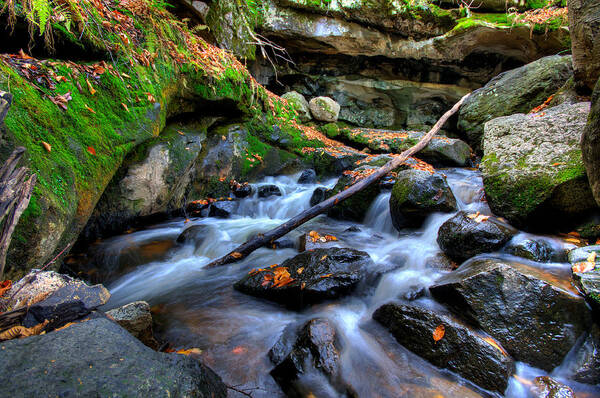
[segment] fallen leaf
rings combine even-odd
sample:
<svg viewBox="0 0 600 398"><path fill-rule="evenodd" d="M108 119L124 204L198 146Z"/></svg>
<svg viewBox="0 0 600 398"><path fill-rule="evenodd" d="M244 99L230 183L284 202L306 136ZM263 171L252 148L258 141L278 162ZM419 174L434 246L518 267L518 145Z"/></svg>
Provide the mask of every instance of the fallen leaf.
<svg viewBox="0 0 600 398"><path fill-rule="evenodd" d="M92 146L88 146L87 149L88 152L92 155L96 156L96 152L94 148Z"/></svg>
<svg viewBox="0 0 600 398"><path fill-rule="evenodd" d="M0 334L0 341L13 339L18 337L22 338L23 337L27 337L40 334L45 326L49 323L49 320L45 320L45 321L34 326L29 328L22 326L16 326L9 329L1 333Z"/></svg>
<svg viewBox="0 0 600 398"><path fill-rule="evenodd" d="M198 355L202 353L202 350L198 348L190 348L188 349L182 349L175 352L178 354L180 354L188 356L192 354Z"/></svg>
<svg viewBox="0 0 600 398"><path fill-rule="evenodd" d="M589 256L587 258L587 262L594 263L595 263L597 255L597 253L595 252L591 252Z"/></svg>
<svg viewBox="0 0 600 398"><path fill-rule="evenodd" d="M338 240L337 237L336 237L332 235L325 235L325 239L328 241L336 241Z"/></svg>
<svg viewBox="0 0 600 398"><path fill-rule="evenodd" d="M229 255L232 255L230 256L236 259L239 259L243 257L242 253L238 252L233 252Z"/></svg>
<svg viewBox="0 0 600 398"><path fill-rule="evenodd" d="M445 333L445 328L443 324L439 324L441 325L437 326L433 333L433 338L435 343L436 342L440 340L444 337Z"/></svg>
<svg viewBox="0 0 600 398"><path fill-rule="evenodd" d="M180 135L184 136L185 134L179 130L177 130L177 133Z"/></svg>
<svg viewBox="0 0 600 398"><path fill-rule="evenodd" d="M575 263L572 267L572 272L575 273L581 273L588 272L594 269L595 267L595 263L585 261L587 262L581 262Z"/></svg>
<svg viewBox="0 0 600 398"><path fill-rule="evenodd" d="M327 257L327 255L323 255L320 259L320 261L322 261L326 259Z"/></svg>
<svg viewBox="0 0 600 398"><path fill-rule="evenodd" d="M6 292L7 291L11 289L12 285L12 281L10 280L5 280L1 282L0 283L0 297L4 295Z"/></svg>
<svg viewBox="0 0 600 398"><path fill-rule="evenodd" d="M301 286L301 290L305 289L306 285L306 282L302 282Z"/></svg>
<svg viewBox="0 0 600 398"><path fill-rule="evenodd" d="M51 152L51 145L44 141L41 142L41 143L43 147L47 152Z"/></svg>
<svg viewBox="0 0 600 398"><path fill-rule="evenodd" d="M579 244L581 243L580 239L574 238L566 238L565 241L568 242L572 243Z"/></svg>
<svg viewBox="0 0 600 398"><path fill-rule="evenodd" d="M90 112L94 114L96 113L92 108L87 105L84 105L86 109Z"/></svg>
<svg viewBox="0 0 600 398"><path fill-rule="evenodd" d="M298 273L296 274L302 274L303 270L304 272L304 267L299 267L301 268L298 268L296 272ZM1 297L1 293L0 295Z"/></svg>
<svg viewBox="0 0 600 398"><path fill-rule="evenodd" d="M328 274L322 275L319 277L323 278L327 278L332 276L334 274L330 273Z"/></svg>
<svg viewBox="0 0 600 398"><path fill-rule="evenodd" d="M97 92L96 91L91 84L87 78L86 81L87 84L91 95L93 95Z"/></svg>
<svg viewBox="0 0 600 398"><path fill-rule="evenodd" d="M237 347L233 348L232 353L238 355L244 354L247 352L247 348L243 346L235 346Z"/></svg>
<svg viewBox="0 0 600 398"><path fill-rule="evenodd" d="M129 110L126 104L122 103L121 102L122 107L127 111L125 112L129 112Z"/></svg>

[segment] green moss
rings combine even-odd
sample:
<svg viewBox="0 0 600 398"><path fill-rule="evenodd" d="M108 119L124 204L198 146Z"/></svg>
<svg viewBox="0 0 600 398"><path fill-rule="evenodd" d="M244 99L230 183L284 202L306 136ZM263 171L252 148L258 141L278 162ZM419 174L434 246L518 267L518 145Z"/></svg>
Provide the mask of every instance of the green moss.
<svg viewBox="0 0 600 398"><path fill-rule="evenodd" d="M330 138L334 138L340 135L340 129L336 123L328 123L322 126L321 126L320 130Z"/></svg>

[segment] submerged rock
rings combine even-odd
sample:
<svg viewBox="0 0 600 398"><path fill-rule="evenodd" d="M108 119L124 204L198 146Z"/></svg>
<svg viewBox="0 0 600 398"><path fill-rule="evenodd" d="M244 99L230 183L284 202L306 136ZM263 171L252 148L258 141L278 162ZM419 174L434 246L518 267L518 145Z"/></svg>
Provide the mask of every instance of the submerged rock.
<svg viewBox="0 0 600 398"><path fill-rule="evenodd" d="M484 127L485 123L495 118L520 113L526 113L537 106L541 105L548 97L556 92L572 75L571 56L560 57L556 55L543 58L518 68L502 73L494 78L482 88L475 91L463 104L459 112L458 127L468 138L468 142L474 149L481 151L484 147L482 138L484 133Z"/></svg>
<svg viewBox="0 0 600 398"><path fill-rule="evenodd" d="M531 391L535 398L576 398L574 391L569 387L559 382L548 376L538 376L533 381L533 385Z"/></svg>
<svg viewBox="0 0 600 398"><path fill-rule="evenodd" d="M578 217L597 207L587 180L581 155L580 140L589 114L589 102L571 104L567 103L547 109L538 114L518 114L494 119L485 125L484 142L484 155L481 166L483 180L488 203L494 213L507 219L511 224L530 229L543 226L556 227L564 223L572 223Z"/></svg>
<svg viewBox="0 0 600 398"><path fill-rule="evenodd" d="M307 387L297 381L304 375L317 372L323 375L335 390L342 394L346 393L349 388L341 379L340 346L335 328L328 320L317 318L309 321L302 326L293 345L289 347L292 329L286 330L281 338L270 351L269 356L276 366L270 373L288 396L305 396Z"/></svg>
<svg viewBox="0 0 600 398"><path fill-rule="evenodd" d="M310 111L314 118L319 121L328 122L337 122L340 110L340 105L335 101L331 98L327 97L317 97L310 100L309 105Z"/></svg>
<svg viewBox="0 0 600 398"><path fill-rule="evenodd" d="M301 122L305 123L312 119L308 102L303 95L295 91L291 91L284 94L280 97L288 101L291 105L298 113Z"/></svg>
<svg viewBox="0 0 600 398"><path fill-rule="evenodd" d="M449 316L438 314L428 309L410 305L397 304L389 303L377 309L373 315L374 319L389 329L398 342L408 349L435 365L455 372L485 389L503 393L508 386L508 382L515 369L514 362L496 342L496 346L489 342L479 333ZM441 324L445 332L437 342L432 335Z"/></svg>
<svg viewBox="0 0 600 398"><path fill-rule="evenodd" d="M450 257L457 261L463 261L482 253L489 253L498 250L508 242L517 232L517 230L493 217L487 218L480 216L471 215L464 211L461 211L441 225L438 232L437 242L442 250Z"/></svg>
<svg viewBox="0 0 600 398"><path fill-rule="evenodd" d="M438 212L451 212L456 210L456 200L448 185L445 177L439 173L431 173L425 170L411 169L399 171L393 190L390 197L390 211L394 227L399 230L406 228L417 228L421 226L423 222L431 213Z"/></svg>
<svg viewBox="0 0 600 398"><path fill-rule="evenodd" d="M583 298L565 289L569 286L558 285L556 280L536 269L522 264L505 262L500 260L485 259L465 263L455 271L440 278L430 289L431 294L439 301L453 307L458 313L472 321L500 342L505 349L516 359L548 371L559 365L580 336L586 331L590 323L590 314Z"/></svg>
<svg viewBox="0 0 600 398"><path fill-rule="evenodd" d="M141 396L147 397L186 396L211 398L226 397L227 390L220 378L211 370L193 358L183 355L159 353L147 347L117 324L105 318L97 318L74 324L64 330L56 331L43 335L1 342L2 354L0 358L0 380L5 395L16 396ZM25 377L14 377L14 375L28 375Z"/></svg>
<svg viewBox="0 0 600 398"><path fill-rule="evenodd" d="M282 196L282 193L279 187L275 185L269 184L271 185L263 185L258 188L258 197L260 198L264 198L272 196Z"/></svg>
<svg viewBox="0 0 600 398"><path fill-rule="evenodd" d="M228 218L233 214L237 208L238 204L233 201L218 201L210 204L208 212L209 217Z"/></svg>
<svg viewBox="0 0 600 398"><path fill-rule="evenodd" d="M178 236L176 241L179 243L189 243L194 242L197 246L201 244L205 239L210 230L210 226L206 225L192 225L182 231L180 235Z"/></svg>
<svg viewBox="0 0 600 398"><path fill-rule="evenodd" d="M507 253L533 261L540 262L562 262L566 261L566 251L557 251L547 242L541 239L527 239L517 240L513 239L508 243L504 249Z"/></svg>
<svg viewBox="0 0 600 398"><path fill-rule="evenodd" d="M278 267L252 271L233 286L238 290L247 294L282 303L291 308L300 308L326 300L338 298L351 292L365 276L368 268L373 267L373 262L367 253L349 248L327 248L301 253L285 261ZM274 276L278 271L285 276L285 272L289 273L285 284L275 287Z"/></svg>
<svg viewBox="0 0 600 398"><path fill-rule="evenodd" d="M595 385L600 384L600 327L594 323L587 337L580 348L577 352L573 361L568 368L569 374L569 378L581 383L583 383Z"/></svg>
<svg viewBox="0 0 600 398"><path fill-rule="evenodd" d="M109 316L121 326L147 346L155 350L159 349L159 345L153 334L152 322L153 322L149 304L144 301L136 301L106 312L107 315Z"/></svg>

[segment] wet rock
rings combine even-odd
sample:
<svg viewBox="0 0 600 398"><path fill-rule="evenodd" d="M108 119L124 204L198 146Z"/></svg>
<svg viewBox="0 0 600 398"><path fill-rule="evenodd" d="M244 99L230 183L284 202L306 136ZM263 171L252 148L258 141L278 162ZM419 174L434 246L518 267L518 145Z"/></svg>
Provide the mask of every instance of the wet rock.
<svg viewBox="0 0 600 398"><path fill-rule="evenodd" d="M315 170L311 169L307 169L303 171L298 179L297 183L300 184L313 184L315 183L317 178Z"/></svg>
<svg viewBox="0 0 600 398"><path fill-rule="evenodd" d="M563 224L568 224L597 207L587 180L581 155L580 140L588 118L590 106L586 101L574 104L565 103L548 109L538 114L518 114L494 119L485 124L485 131L483 140L484 154L481 164L481 169L487 200L494 214L504 217L513 225L529 229L548 227L555 228Z"/></svg>
<svg viewBox="0 0 600 398"><path fill-rule="evenodd" d="M246 182L245 183L234 185L232 188L232 193L238 198L244 198L249 196L252 194L253 190L252 186Z"/></svg>
<svg viewBox="0 0 600 398"><path fill-rule="evenodd" d="M435 365L455 372L485 389L502 393L507 388L508 382L515 369L513 360L499 348L495 347L472 329L456 320L450 316L438 314L428 309L410 305L397 304L389 303L377 309L373 315L374 319L389 329L398 342L408 349ZM433 338L433 333L439 325L443 325L445 332L440 340L436 342Z"/></svg>
<svg viewBox="0 0 600 398"><path fill-rule="evenodd" d="M392 190L394 185L396 181L396 178L392 176L385 176L380 179L378 184L381 191L382 190Z"/></svg>
<svg viewBox="0 0 600 398"><path fill-rule="evenodd" d="M325 236L321 236L315 239L308 233L306 233L301 235L298 239L298 249L300 252L309 251L316 249L323 249L335 247L340 247L342 243L338 240L328 240Z"/></svg>
<svg viewBox="0 0 600 398"><path fill-rule="evenodd" d="M531 391L535 398L576 398L574 391L569 387L547 376L538 376L533 381L533 385Z"/></svg>
<svg viewBox="0 0 600 398"><path fill-rule="evenodd" d="M12 94L0 90L0 124L2 124L10 107L12 103Z"/></svg>
<svg viewBox="0 0 600 398"><path fill-rule="evenodd" d="M578 84L592 91L600 75L600 44L597 39L600 33L600 4L593 0L572 0L569 4L569 28L572 45L574 75Z"/></svg>
<svg viewBox="0 0 600 398"><path fill-rule="evenodd" d="M596 253L595 268L592 270L587 272L573 273L573 279L575 284L578 288L586 297L591 306L597 311L600 311L600 245L593 245L575 249L569 252L568 257L570 263L573 264L581 262L586 262L591 253Z"/></svg>
<svg viewBox="0 0 600 398"><path fill-rule="evenodd" d="M228 218L234 213L237 208L237 203L233 201L219 201L211 203L209 210L209 216L212 217L224 218Z"/></svg>
<svg viewBox="0 0 600 398"><path fill-rule="evenodd" d="M394 227L399 230L410 227L415 228L420 227L425 219L432 213L437 212L451 212L456 210L456 200L446 181L445 177L439 173L431 173L425 170L419 170L410 168L399 172L390 199L390 211Z"/></svg>
<svg viewBox="0 0 600 398"><path fill-rule="evenodd" d="M333 206L327 213L332 218L362 222L373 202L380 193L380 189L377 184L373 184L365 189L351 196L345 200ZM334 188L326 192L327 198L334 196L353 184L356 178L350 174L343 174L338 180ZM354 171L358 173L362 171L375 169L371 166L361 166Z"/></svg>
<svg viewBox="0 0 600 398"><path fill-rule="evenodd" d="M304 375L314 372L322 373L335 390L342 394L346 393L349 388L341 379L340 356L340 346L335 328L328 320L316 318L309 321L303 325L291 350L275 367L270 373L288 396L306 396L302 383L297 381ZM277 343L272 352L278 351L281 347L285 347L285 343ZM278 355L272 355L271 359L277 359Z"/></svg>
<svg viewBox="0 0 600 398"><path fill-rule="evenodd" d="M542 104L548 97L556 92L572 75L571 56L550 56L538 60L518 68L502 73L494 78L482 88L475 91L465 102L459 111L458 128L465 133L468 138L468 143L475 149L480 151L484 148L482 140L485 123L495 118L520 113L526 113L535 107Z"/></svg>
<svg viewBox="0 0 600 398"><path fill-rule="evenodd" d="M314 168L318 175L327 176L337 176L346 170L355 168L357 161L365 158L369 155L346 147L341 147L339 148L317 148L312 152L312 163Z"/></svg>
<svg viewBox="0 0 600 398"><path fill-rule="evenodd" d="M298 113L301 122L307 122L312 119L308 102L303 95L295 91L291 91L284 94L280 97L282 98L288 101L288 102Z"/></svg>
<svg viewBox="0 0 600 398"><path fill-rule="evenodd" d="M263 185L258 188L258 197L263 198L269 197L272 196L282 196L282 193L278 186L274 185Z"/></svg>
<svg viewBox="0 0 600 398"><path fill-rule="evenodd" d="M343 232L349 232L354 233L361 232L361 229L357 226L352 226L348 228Z"/></svg>
<svg viewBox="0 0 600 398"><path fill-rule="evenodd" d="M323 201L327 198L327 193L328 189L324 187L317 187L313 192L313 193L310 200L310 205L313 206Z"/></svg>
<svg viewBox="0 0 600 398"><path fill-rule="evenodd" d="M441 226L438 232L437 242L442 250L453 260L461 262L482 253L490 253L498 250L508 242L517 232L515 229L493 217L478 222L476 217L464 211L460 211Z"/></svg>
<svg viewBox="0 0 600 398"><path fill-rule="evenodd" d="M4 294L4 298L11 298L5 303L5 308L17 308L25 306L29 306L41 301L57 290L69 284L83 284L83 282L62 274L52 271L43 271L38 273L38 270L32 269L28 274L12 285L11 289Z"/></svg>
<svg viewBox="0 0 600 398"><path fill-rule="evenodd" d="M588 178L596 203L600 204L600 115L600 77L592 94L592 101L591 108L587 123L581 139L582 156L585 166ZM600 233L600 228L598 228L596 233Z"/></svg>
<svg viewBox="0 0 600 398"><path fill-rule="evenodd" d="M569 378L581 383L583 383L595 385L600 384L600 328L598 325L594 324L580 349L577 352L573 361L569 367Z"/></svg>
<svg viewBox="0 0 600 398"><path fill-rule="evenodd" d="M109 316L121 326L147 346L155 350L159 349L159 345L153 335L152 322L152 317L149 304L144 301L136 301L109 311L105 314Z"/></svg>
<svg viewBox="0 0 600 398"><path fill-rule="evenodd" d="M510 254L530 260L538 262L560 261L560 253L555 253L551 245L543 240L527 239L519 240L515 241L513 238L506 246L504 250Z"/></svg>
<svg viewBox="0 0 600 398"><path fill-rule="evenodd" d="M295 246L294 241L290 238L284 237L279 239L274 242L273 243L274 248L279 249L294 248Z"/></svg>
<svg viewBox="0 0 600 398"><path fill-rule="evenodd" d="M444 271L450 271L454 270L458 268L458 264L450 259L450 258L443 253L438 253L428 258L425 263L427 268Z"/></svg>
<svg viewBox="0 0 600 398"><path fill-rule="evenodd" d="M197 245L203 242L209 230L209 227L205 225L192 225L187 228L183 230L179 236L178 236L176 241L179 243L188 243L193 242Z"/></svg>
<svg viewBox="0 0 600 398"><path fill-rule="evenodd" d="M0 380L5 396L136 396L154 397L163 396L227 397L226 387L215 373L191 357L182 355L158 353L147 347L117 324L105 318L97 318L75 324L65 329L38 336L1 342L2 354L0 358ZM17 374L28 376L22 377L13 377Z"/></svg>
<svg viewBox="0 0 600 398"><path fill-rule="evenodd" d="M460 314L473 322L500 342L505 349L516 359L548 371L559 365L582 333L586 331L590 323L590 314L583 298L567 290L567 286L560 285L557 280L535 268L517 263L491 259L484 259L465 263L455 271L440 278L430 289L431 294L440 302L450 305Z"/></svg>
<svg viewBox="0 0 600 398"><path fill-rule="evenodd" d="M263 271L252 271L233 286L241 292L281 303L291 308L301 308L311 304L337 298L350 293L366 275L367 269L373 266L373 262L367 253L353 249L343 248L329 248L303 252L283 262L279 267L285 268L293 280L288 284L278 287L273 287L274 283L265 275L273 275L274 271L271 267Z"/></svg>
<svg viewBox="0 0 600 398"><path fill-rule="evenodd" d="M330 122L337 122L340 110L340 106L337 102L332 99L328 97L317 97L310 100L309 105L310 111L312 115L315 119L319 121Z"/></svg>

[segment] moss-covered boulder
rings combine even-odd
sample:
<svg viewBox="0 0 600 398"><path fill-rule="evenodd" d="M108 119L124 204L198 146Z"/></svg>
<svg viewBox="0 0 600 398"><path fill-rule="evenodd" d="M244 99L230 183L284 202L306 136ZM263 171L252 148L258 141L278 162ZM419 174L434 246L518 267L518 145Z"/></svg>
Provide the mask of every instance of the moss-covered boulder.
<svg viewBox="0 0 600 398"><path fill-rule="evenodd" d="M340 105L335 101L331 98L327 97L317 97L310 100L309 105L310 111L314 118L319 121L328 122L336 122L338 118L340 110Z"/></svg>
<svg viewBox="0 0 600 398"><path fill-rule="evenodd" d="M404 170L399 172L390 197L390 211L394 227L399 230L412 227L418 228L431 213L438 212L450 212L456 210L456 200L443 175L437 172L431 173L425 170L411 169Z"/></svg>
<svg viewBox="0 0 600 398"><path fill-rule="evenodd" d="M309 122L312 118L310 113L309 104L303 95L295 91L284 93L281 98L287 100L290 104L297 112L299 117L302 122Z"/></svg>
<svg viewBox="0 0 600 398"><path fill-rule="evenodd" d="M330 217L347 220L362 222L371 205L381 191L379 184L372 184L372 185L341 202L332 207L328 214ZM370 166L361 166L352 172L348 172L339 178L334 188L326 192L326 199L346 189L356 181L356 176L377 168Z"/></svg>
<svg viewBox="0 0 600 398"><path fill-rule="evenodd" d="M526 113L537 106L541 105L547 98L558 90L572 75L571 56L553 56L543 58L519 68L498 75L482 88L475 91L465 102L460 109L458 123L458 128L466 135L468 143L476 150L481 151L482 147L482 138L485 123L497 117L511 115L515 113Z"/></svg>
<svg viewBox="0 0 600 398"><path fill-rule="evenodd" d="M596 207L585 173L579 143L589 112L589 103L562 104L537 114L518 114L494 119L486 124L483 142L484 154L481 165L484 186L489 205L495 214L505 217L514 225L530 229L543 226L560 227L561 223L570 221Z"/></svg>

